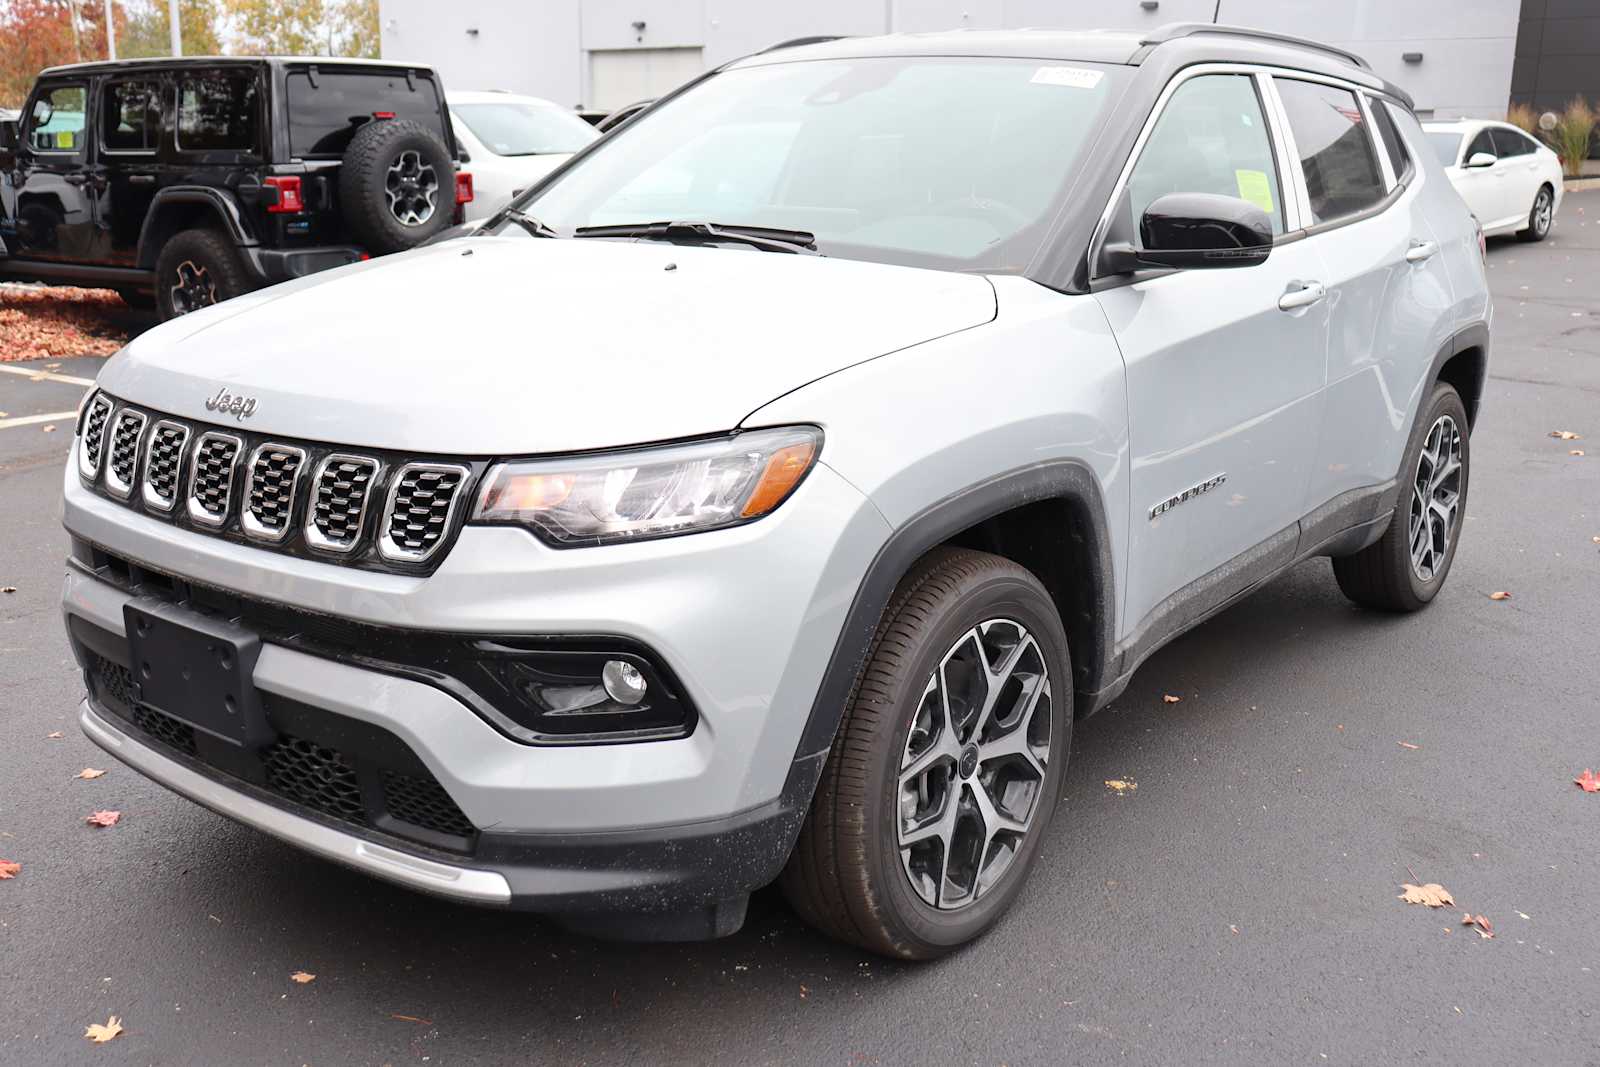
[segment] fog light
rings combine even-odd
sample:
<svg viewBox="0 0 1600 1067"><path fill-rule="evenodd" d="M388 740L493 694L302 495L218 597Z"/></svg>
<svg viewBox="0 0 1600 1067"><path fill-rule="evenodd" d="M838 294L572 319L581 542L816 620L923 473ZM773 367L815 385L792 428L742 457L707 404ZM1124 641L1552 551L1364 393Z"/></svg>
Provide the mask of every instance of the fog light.
<svg viewBox="0 0 1600 1067"><path fill-rule="evenodd" d="M636 705L644 699L647 689L647 683L643 675L633 664L619 660L607 660L602 671L602 683L607 694L617 703L628 706Z"/></svg>

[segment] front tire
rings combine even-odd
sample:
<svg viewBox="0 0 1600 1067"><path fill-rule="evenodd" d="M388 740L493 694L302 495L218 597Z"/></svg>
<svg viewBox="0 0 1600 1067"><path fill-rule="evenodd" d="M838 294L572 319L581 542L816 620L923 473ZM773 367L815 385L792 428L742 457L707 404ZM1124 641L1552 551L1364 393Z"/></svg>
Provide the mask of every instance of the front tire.
<svg viewBox="0 0 1600 1067"><path fill-rule="evenodd" d="M1348 598L1365 608L1395 612L1414 612L1429 604L1443 586L1458 546L1463 524L1470 473L1470 445L1468 416L1458 393L1449 384L1437 383L1422 409L1407 447L1398 500L1384 537L1358 553L1332 560L1337 583Z"/></svg>
<svg viewBox="0 0 1600 1067"><path fill-rule="evenodd" d="M1517 234L1524 242L1536 242L1544 240L1552 227L1554 197L1550 185L1541 185L1529 214L1528 226Z"/></svg>
<svg viewBox="0 0 1600 1067"><path fill-rule="evenodd" d="M179 232L162 248L156 263L156 306L161 319L168 320L215 304L250 291L253 287L237 249L218 232L208 229L190 229Z"/></svg>
<svg viewBox="0 0 1600 1067"><path fill-rule="evenodd" d="M1019 894L1055 811L1070 748L1072 676L1066 637L1053 601L1035 576L1009 560L971 550L941 549L930 554L901 584L888 606L841 724L810 811L782 879L784 893L804 919L828 934L877 953L903 959L933 959L973 940L997 922Z"/></svg>

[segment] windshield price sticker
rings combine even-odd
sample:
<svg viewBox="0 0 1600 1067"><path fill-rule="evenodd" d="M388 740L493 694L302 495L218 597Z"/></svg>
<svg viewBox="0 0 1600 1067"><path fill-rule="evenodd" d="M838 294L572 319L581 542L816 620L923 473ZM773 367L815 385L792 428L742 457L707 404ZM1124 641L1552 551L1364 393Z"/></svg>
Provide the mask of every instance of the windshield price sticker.
<svg viewBox="0 0 1600 1067"><path fill-rule="evenodd" d="M1034 83L1062 86L1085 89L1092 89L1098 86L1103 76L1103 72L1089 69L1058 66L1039 67L1030 80Z"/></svg>

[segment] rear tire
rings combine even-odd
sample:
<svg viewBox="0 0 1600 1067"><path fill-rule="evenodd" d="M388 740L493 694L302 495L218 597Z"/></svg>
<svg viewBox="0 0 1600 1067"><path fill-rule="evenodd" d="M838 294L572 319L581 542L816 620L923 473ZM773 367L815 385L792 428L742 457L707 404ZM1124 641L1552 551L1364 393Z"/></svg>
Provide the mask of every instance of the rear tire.
<svg viewBox="0 0 1600 1067"><path fill-rule="evenodd" d="M1066 637L1053 601L1035 576L1007 559L969 550L940 549L926 557L900 585L885 612L841 724L801 834L780 883L798 914L825 933L874 952L902 959L934 959L979 936L999 920L1016 898L1036 857L1056 807L1070 748L1072 676Z"/></svg>
<svg viewBox="0 0 1600 1067"><path fill-rule="evenodd" d="M204 308L250 291L254 285L239 253L230 241L217 231L208 229L188 229L180 232L167 242L158 256L156 265L155 304L161 319L166 320Z"/></svg>
<svg viewBox="0 0 1600 1067"><path fill-rule="evenodd" d="M1414 612L1426 606L1437 595L1449 572L1463 529L1470 470L1470 443L1466 411L1457 391L1446 383L1437 383L1419 414L1406 450L1396 504L1387 530L1377 542L1352 555L1331 560L1336 580L1347 598L1366 608L1393 612Z"/></svg>
<svg viewBox="0 0 1600 1067"><path fill-rule="evenodd" d="M1517 234L1519 239L1525 242L1536 242L1544 240L1551 228L1553 221L1553 192L1549 185L1541 185L1529 214L1528 226Z"/></svg>

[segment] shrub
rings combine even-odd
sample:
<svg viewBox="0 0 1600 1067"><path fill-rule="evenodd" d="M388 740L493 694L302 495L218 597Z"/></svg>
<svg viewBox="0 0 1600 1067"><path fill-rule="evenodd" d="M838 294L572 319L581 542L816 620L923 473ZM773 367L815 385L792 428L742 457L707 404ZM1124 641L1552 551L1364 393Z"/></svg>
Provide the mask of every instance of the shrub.
<svg viewBox="0 0 1600 1067"><path fill-rule="evenodd" d="M1558 153L1562 158L1567 175L1572 178L1580 175L1584 161L1588 158L1597 121L1595 109L1580 96L1573 98L1559 116L1551 138Z"/></svg>
<svg viewBox="0 0 1600 1067"><path fill-rule="evenodd" d="M1510 124L1537 138L1541 137L1538 127L1538 115L1529 104L1513 104L1507 110L1506 121Z"/></svg>

